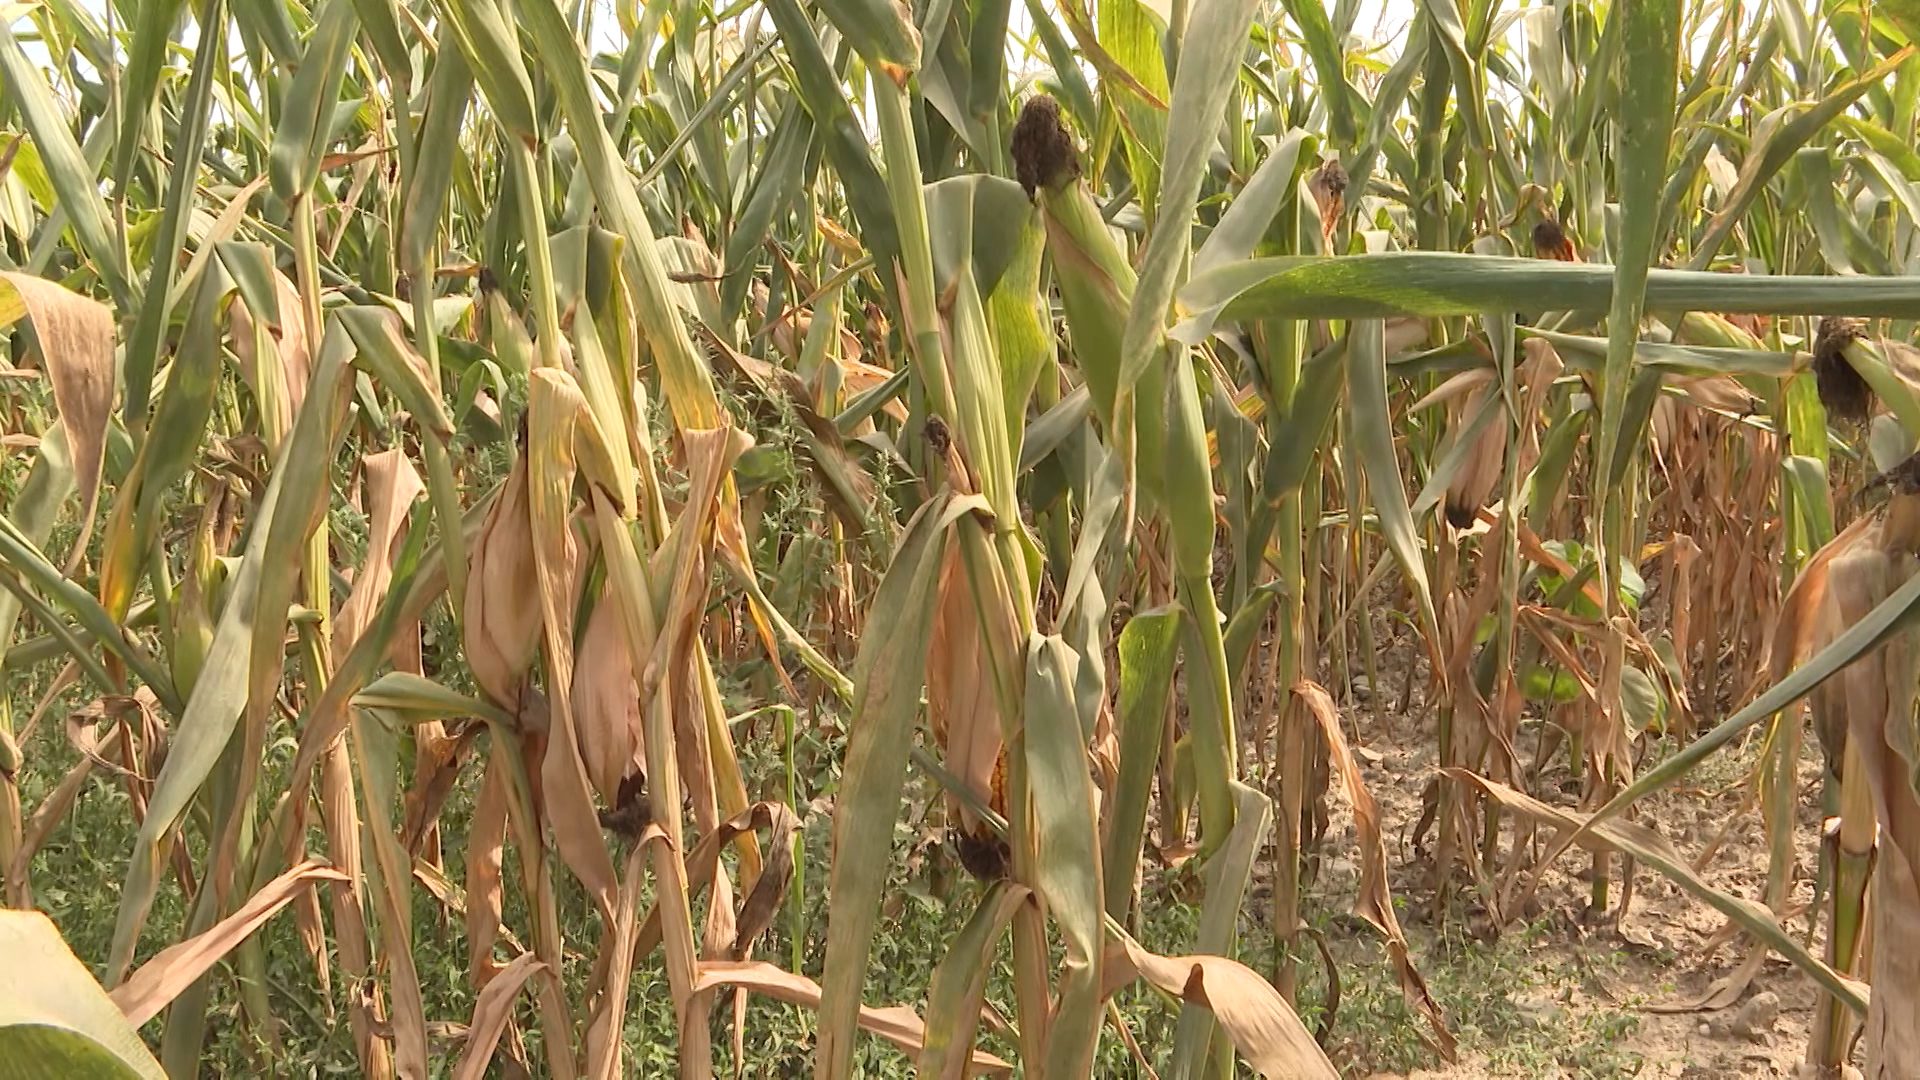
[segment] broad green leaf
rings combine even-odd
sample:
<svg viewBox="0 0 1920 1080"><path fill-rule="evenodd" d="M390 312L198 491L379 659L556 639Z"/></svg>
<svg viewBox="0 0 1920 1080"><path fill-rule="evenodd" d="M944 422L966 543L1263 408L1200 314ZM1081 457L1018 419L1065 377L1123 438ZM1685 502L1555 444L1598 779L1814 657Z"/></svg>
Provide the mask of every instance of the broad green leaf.
<svg viewBox="0 0 1920 1080"><path fill-rule="evenodd" d="M332 137L334 115L359 23L354 0L323 0L324 4L295 75L285 109L275 125L269 163L274 191L284 202L296 203L311 189L319 173L323 154Z"/></svg>
<svg viewBox="0 0 1920 1080"><path fill-rule="evenodd" d="M1119 729L1119 775L1113 794L1114 817L1107 828L1102 855L1106 913L1124 922L1131 903L1135 872L1143 846L1154 777L1160 761L1181 621L1180 609L1169 607L1135 614L1123 628L1118 641L1120 684L1117 721Z"/></svg>
<svg viewBox="0 0 1920 1080"><path fill-rule="evenodd" d="M981 1013L981 1005L997 944L1018 907L1030 901L1031 893L1026 887L998 881L987 888L968 923L948 943L946 956L935 970L928 990L925 1042L915 1064L920 1080L963 1080Z"/></svg>
<svg viewBox="0 0 1920 1080"><path fill-rule="evenodd" d="M1827 474L1824 464L1815 458L1789 454L1783 464L1786 478L1794 490L1793 506L1805 531L1804 551L1816 552L1834 538L1835 532Z"/></svg>
<svg viewBox="0 0 1920 1080"><path fill-rule="evenodd" d="M416 422L424 425L431 436L444 440L451 437L453 429L423 359L403 337L401 318L387 308L369 305L352 305L335 310L332 315L355 343L355 360L363 365L366 372L397 397Z"/></svg>
<svg viewBox="0 0 1920 1080"><path fill-rule="evenodd" d="M109 286L118 307L130 310L133 296L124 262L113 237L97 184L97 176L70 130L66 114L12 33L10 19L0 19L0 79L30 134L58 198L58 209L67 215L83 251Z"/></svg>
<svg viewBox="0 0 1920 1080"><path fill-rule="evenodd" d="M1328 118L1329 134L1335 147L1342 149L1354 145L1357 134L1354 105L1357 96L1346 79L1344 51L1329 22L1327 8L1320 0L1282 0L1287 12L1301 32L1318 80L1318 86Z"/></svg>
<svg viewBox="0 0 1920 1080"><path fill-rule="evenodd" d="M412 82L412 63L406 40L402 34L397 6L398 0L354 0L357 13L365 32L388 75L400 87L410 87Z"/></svg>
<svg viewBox="0 0 1920 1080"><path fill-rule="evenodd" d="M1055 1004L1048 1030L1045 1068L1048 1075L1085 1076L1092 1064L1101 1022L1100 989L1102 878L1093 785L1086 764L1085 738L1074 699L1075 671L1081 659L1059 638L1035 635L1028 643L1024 729L1033 824L1038 846L1034 883L1062 937L1066 956L1056 984Z"/></svg>
<svg viewBox="0 0 1920 1080"><path fill-rule="evenodd" d="M1347 341L1341 340L1307 359L1302 365L1289 414L1275 426L1262 476L1262 495L1269 505L1275 505L1301 488L1347 385Z"/></svg>
<svg viewBox="0 0 1920 1080"><path fill-rule="evenodd" d="M162 66L187 0L139 0L131 29L126 65L121 72L123 100L137 105L144 102L148 107L125 107L113 151L113 180L116 193L124 195L132 177L133 165L153 117L152 106L159 102L158 92ZM224 3L216 2L206 6L209 24L217 25L225 19ZM200 74L200 65L195 64L195 75Z"/></svg>
<svg viewBox="0 0 1920 1080"><path fill-rule="evenodd" d="M118 1009L67 946L52 922L41 912L0 910L0 956L7 958L0 970L0 1074L12 1077L70 1077L76 1080L160 1079L166 1074Z"/></svg>
<svg viewBox="0 0 1920 1080"><path fill-rule="evenodd" d="M1199 954L1230 957L1255 863L1266 842L1273 820L1272 800L1254 788L1234 780L1231 792L1236 804L1235 825L1225 845L1208 862L1205 868L1206 898L1202 904L1194 948ZM1189 999L1184 1002L1176 1032L1169 1077L1195 1078L1203 1075L1203 1063L1214 1036L1213 1023L1222 1010ZM1236 1045L1265 1075L1276 1075L1263 1063L1267 1055L1258 1053L1223 1015L1219 1018ZM1312 1075L1311 1063L1295 1061L1285 1075Z"/></svg>
<svg viewBox="0 0 1920 1080"><path fill-rule="evenodd" d="M1352 323L1347 340L1347 380L1349 388L1349 430L1367 479L1368 492L1383 536L1412 592L1430 642L1441 641L1420 535L1408 504L1394 440L1394 423L1386 381L1383 329L1381 322L1369 319Z"/></svg>
<svg viewBox="0 0 1920 1080"><path fill-rule="evenodd" d="M1191 227L1209 156L1223 121L1223 112L1246 49L1248 29L1259 5L1256 0L1214 0L1198 5L1182 47L1166 124L1166 143L1160 196L1121 341L1120 380L1123 395L1130 392L1162 342L1170 303L1191 255Z"/></svg>
<svg viewBox="0 0 1920 1080"><path fill-rule="evenodd" d="M966 514L986 508L980 498L940 496L923 506L906 528L874 601L853 672L855 693L849 741L833 815L833 839L829 891L835 899L829 923L822 981L816 1075L831 1080L850 1077L862 994L881 898L887 884L887 866L925 673L938 580L949 527Z"/></svg>
<svg viewBox="0 0 1920 1080"><path fill-rule="evenodd" d="M1176 338L1199 341L1215 322L1289 318L1382 319L1403 316L1437 317L1474 315L1491 311L1604 310L1612 306L1613 266L1446 252L1389 252L1333 258L1299 256L1271 257L1222 266L1192 279L1181 292L1181 302L1194 316L1177 329ZM1901 318L1920 318L1920 285L1907 278L1765 276L1654 269L1647 271L1645 305L1648 309Z"/></svg>
<svg viewBox="0 0 1920 1080"><path fill-rule="evenodd" d="M1199 274L1217 266L1245 260L1253 255L1283 206L1296 195L1302 173L1301 162L1312 161L1319 144L1317 139L1303 129L1294 128L1285 134L1241 189L1192 257L1192 273Z"/></svg>
<svg viewBox="0 0 1920 1080"><path fill-rule="evenodd" d="M802 103L796 100L789 102L765 147L745 203L726 241L721 311L728 319L737 315L753 280L750 272L761 257L775 221L786 215L799 195L805 175L805 166L817 131ZM769 310L764 315L771 320L777 313Z"/></svg>
<svg viewBox="0 0 1920 1080"><path fill-rule="evenodd" d="M417 130L416 162L405 197L401 249L408 267L425 267L443 216L456 167L460 159L459 140L462 125L469 108L474 77L449 20L439 35L433 68L427 82L425 111ZM414 282L414 288L426 288L425 282Z"/></svg>
<svg viewBox="0 0 1920 1080"><path fill-rule="evenodd" d="M876 74L882 73L904 86L906 80L921 64L920 34L913 25L910 8L899 0L821 0L819 6Z"/></svg>
<svg viewBox="0 0 1920 1080"><path fill-rule="evenodd" d="M859 124L834 65L828 61L817 32L797 0L768 0L766 8L782 41L795 81L795 92L808 109L824 139L824 152L840 181L850 210L858 221L863 242L882 266L899 256L900 244L894 213L869 139Z"/></svg>
<svg viewBox="0 0 1920 1080"><path fill-rule="evenodd" d="M1099 85L1104 107L1116 111L1128 175L1143 209L1150 212L1159 206L1168 126L1169 79L1161 20L1140 0L1101 0L1093 17L1097 28L1090 36L1086 27L1075 28L1082 51L1101 76ZM1084 0L1061 8L1085 12Z"/></svg>
<svg viewBox="0 0 1920 1080"><path fill-rule="evenodd" d="M41 433L39 451L25 480L5 516L14 523L22 540L34 549L43 548L58 519L61 509L74 486L74 470L63 425L57 421ZM10 592L0 598L0 648L10 664L23 645L12 645L20 608L19 602Z"/></svg>
<svg viewBox="0 0 1920 1080"><path fill-rule="evenodd" d="M324 479L331 464L352 345L343 331L326 335L303 407L258 505L239 570L228 583L227 598L201 674L172 731L169 752L156 779L124 886L107 967L109 980L117 983L131 964L178 826L227 746L249 701L250 680L260 684L280 670L284 657L285 619L302 562L285 554L302 546L329 491ZM265 658L254 655L261 646L270 652Z"/></svg>
<svg viewBox="0 0 1920 1080"><path fill-rule="evenodd" d="M435 7L456 42L472 78L480 85L490 112L509 135L531 145L538 137L530 79L512 27L494 0L435 0Z"/></svg>
<svg viewBox="0 0 1920 1080"><path fill-rule="evenodd" d="M198 195L196 180L208 134L216 73L226 73L226 33L201 33L176 138L170 149L173 159L152 269L143 288L137 320L126 349L126 401L122 416L129 428L144 432L151 383L162 353L165 330L173 305L173 287L179 267L179 257ZM152 83L157 79L160 52L180 7L180 0L147 0L142 6L143 27L134 34L126 101L138 102L152 100ZM139 130L145 126L145 110L131 107L125 114L120 143L116 144L116 189L124 192L131 173L131 155L140 143ZM212 0L201 7L202 26L224 27L226 13L225 0ZM144 45L156 46L151 57L141 54Z"/></svg>

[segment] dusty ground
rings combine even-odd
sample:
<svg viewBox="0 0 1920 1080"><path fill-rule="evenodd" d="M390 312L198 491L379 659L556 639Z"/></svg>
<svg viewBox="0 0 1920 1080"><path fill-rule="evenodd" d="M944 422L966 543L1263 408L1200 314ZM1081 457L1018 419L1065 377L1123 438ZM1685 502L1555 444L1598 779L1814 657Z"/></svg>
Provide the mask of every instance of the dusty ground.
<svg viewBox="0 0 1920 1080"><path fill-rule="evenodd" d="M1589 914L1588 856L1576 851L1546 872L1534 906L1496 932L1471 882L1462 883L1450 929L1437 932L1432 919L1431 861L1412 841L1424 787L1433 774L1437 742L1433 716L1418 701L1399 714L1399 677L1383 677L1387 699L1378 720L1364 692L1342 708L1369 788L1381 806L1392 884L1416 961L1445 1007L1462 1049L1457 1064L1399 1072L1373 1070L1382 1055L1371 1047L1335 1044L1329 1048L1348 1075L1454 1080L1490 1076L1791 1077L1804 1056L1818 992L1810 980L1784 961L1771 957L1730 1008L1686 1008L1741 964L1749 945L1726 931L1724 918L1650 869L1639 868L1627 913L1620 919L1618 868L1607 918ZM1758 745L1735 746L1709 762L1682 786L1644 801L1634 818L1668 836L1691 860L1716 847L1700 871L1711 885L1736 895L1763 900L1768 858L1752 777ZM1802 760L1790 931L1803 938L1818 853L1819 752L1810 739ZM1354 895L1358 857L1351 817L1336 790L1319 877L1309 893L1324 910L1343 911ZM1381 966L1375 934L1360 926L1349 933L1328 932L1337 963ZM1538 793L1571 808L1578 789L1559 765L1545 774ZM1517 746L1523 762L1530 760L1538 723L1529 718ZM1511 829L1502 836L1502 858L1511 857Z"/></svg>

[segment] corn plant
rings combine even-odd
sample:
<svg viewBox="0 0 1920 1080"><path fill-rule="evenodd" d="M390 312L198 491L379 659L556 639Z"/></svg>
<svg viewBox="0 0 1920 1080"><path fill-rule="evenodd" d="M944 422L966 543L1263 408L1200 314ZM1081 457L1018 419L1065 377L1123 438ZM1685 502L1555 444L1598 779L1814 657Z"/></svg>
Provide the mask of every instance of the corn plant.
<svg viewBox="0 0 1920 1080"><path fill-rule="evenodd" d="M198 1075L224 1000L270 1071L293 968L316 1015L344 1016L352 1067L370 1076L483 1075L499 1061L561 1077L626 1075L637 1046L663 1048L683 1077L742 1067L749 994L810 1011L815 1076L854 1076L874 1035L926 1076L1089 1076L1115 1046L1163 1076L1337 1076L1300 1015L1302 890L1332 799L1351 808L1361 854L1355 895L1435 1056L1457 1049L1396 912L1383 823L1344 726L1392 707L1378 657L1397 649L1434 744L1421 886L1441 922L1475 902L1503 927L1572 847L1585 852L1595 913L1623 912L1638 868L1663 873L1742 932L1746 962L1699 1007L1731 1005L1770 953L1792 960L1824 993L1809 1061L1836 1070L1862 1021L1868 1071L1911 1059L1917 859L1911 646L1920 302L1919 13L1909 4L1421 3L1388 47L1362 38L1358 3L776 0L737 5L517 0L43 0L0 21L0 304L8 457L0 555L0 884L9 907L32 908L48 838L105 780L125 791L124 877L94 974L150 1054L81 979L57 1039L26 1035L42 1014L0 999L0 1041L144 1075ZM1751 730L1764 735L1754 782L1772 845L1764 904L1718 891L1632 807ZM921 946L933 972L924 1000L869 1005L865 991L899 872L902 805L928 784L950 857L978 881L955 894L965 925ZM1788 929L1797 772L1809 716L1829 769L1825 955ZM471 1015L439 1015L421 962L440 926L458 929ZM1176 875L1198 887L1197 922L1176 939L1156 928L1143 882ZM1166 1045L1139 1045L1114 995L1140 980L1177 1016ZM657 964L671 997L671 1030L636 1032L637 979ZM1270 954L1240 940L1256 879L1266 885ZM23 778L52 770L60 727L80 756L32 801ZM1579 778L1578 808L1540 798L1545 768ZM5 952L72 958L21 921ZM299 948L290 959L255 932L287 910ZM800 769L800 732L836 748L821 776ZM826 867L809 866L806 818L830 833Z"/></svg>

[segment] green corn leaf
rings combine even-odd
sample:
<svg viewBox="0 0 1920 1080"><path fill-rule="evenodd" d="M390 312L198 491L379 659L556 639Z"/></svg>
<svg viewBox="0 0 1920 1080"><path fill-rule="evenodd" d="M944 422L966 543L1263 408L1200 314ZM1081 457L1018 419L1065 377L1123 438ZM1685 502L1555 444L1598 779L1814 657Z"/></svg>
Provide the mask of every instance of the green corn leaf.
<svg viewBox="0 0 1920 1080"><path fill-rule="evenodd" d="M71 654L97 647L105 649L147 683L165 706L177 708L179 701L164 670L123 632L119 624L81 586L64 576L37 548L12 520L0 515L0 562L20 577L23 583L72 615L86 633L84 639L77 635L61 640ZM32 594L24 590L12 598L34 607ZM51 612L37 609L36 616L45 620ZM92 663L91 657L74 656L84 664Z"/></svg>
<svg viewBox="0 0 1920 1080"><path fill-rule="evenodd" d="M1162 340L1168 307L1190 256L1191 226L1208 158L1222 124L1226 102L1239 68L1258 0L1214 0L1198 6L1183 47L1167 120L1161 192L1154 223L1141 264L1121 344L1120 379L1123 394L1131 391Z"/></svg>
<svg viewBox="0 0 1920 1080"><path fill-rule="evenodd" d="M1086 741L1074 699L1075 672L1081 659L1058 637L1036 635L1028 642L1024 712L1028 774L1038 846L1035 884L1065 945L1065 961L1057 982L1055 1003L1048 1031L1045 1068L1049 1076L1087 1076L1098 1040L1101 1017L1101 953L1102 877L1093 787L1086 762Z"/></svg>
<svg viewBox="0 0 1920 1080"><path fill-rule="evenodd" d="M1707 267L1770 181L1804 144L1834 123L1852 104L1905 63L1913 47L1904 50L1840 86L1816 103L1791 105L1762 118L1758 124L1755 145L1744 162L1736 186L1699 241L1688 264L1693 270Z"/></svg>
<svg viewBox="0 0 1920 1080"><path fill-rule="evenodd" d="M753 281L750 271L763 253L774 222L789 212L800 193L817 129L801 102L789 102L762 154L762 162L725 246L721 312L729 319L737 315Z"/></svg>
<svg viewBox="0 0 1920 1080"><path fill-rule="evenodd" d="M160 357L166 323L171 312L173 286L197 191L195 180L207 138L216 73L225 69L226 34L202 33L181 115L181 128L171 152L174 158L152 271L144 289L135 328L126 346L124 416L132 428L144 431L151 381ZM152 0L143 5L142 19L167 18L169 27L178 14L178 1ZM225 20L225 0L210 0L201 10L202 26L222 27ZM152 72L130 72L131 90L157 80L159 56L154 55ZM136 129L124 131L116 149L124 155L139 143ZM130 176L131 160L116 162L116 185L123 190ZM143 63L141 34L154 30L150 23L135 35L132 64ZM132 128L141 110L128 110L127 123ZM173 12L156 16L156 10L172 6ZM130 91L128 101L148 100Z"/></svg>
<svg viewBox="0 0 1920 1080"><path fill-rule="evenodd" d="M405 197L401 249L408 266L426 266L453 183L454 170L460 159L459 142L461 127L468 110L474 78L449 22L441 31L428 84L425 112L417 131L416 165ZM426 287L422 281L415 288Z"/></svg>
<svg viewBox="0 0 1920 1080"><path fill-rule="evenodd" d="M97 176L74 137L65 114L42 75L36 70L10 29L10 19L0 24L0 81L29 133L57 197L59 210L67 215L84 254L92 259L120 309L131 310L133 296L123 255L115 242L98 188Z"/></svg>
<svg viewBox="0 0 1920 1080"><path fill-rule="evenodd" d="M130 965L178 824L224 751L249 700L250 677L263 679L269 667L278 672L284 657L285 618L302 562L284 554L298 549L329 489L323 480L330 465L351 346L344 332L329 334L319 351L309 392L259 504L239 570L227 585L227 598L201 674L173 730L169 753L156 779L126 879L107 966L109 981L118 982ZM266 643L267 658L253 656L261 641Z"/></svg>
<svg viewBox="0 0 1920 1080"><path fill-rule="evenodd" d="M1124 921L1131 903L1135 872L1144 840L1154 776L1159 766L1182 615L1177 607L1164 607L1134 615L1122 629L1118 644L1120 683L1118 713L1120 766L1113 797L1114 815L1104 840L1103 859L1105 910L1113 918Z"/></svg>
<svg viewBox="0 0 1920 1080"><path fill-rule="evenodd" d="M1283 0L1285 8L1295 25L1300 28L1309 57L1312 61L1328 118L1329 135L1337 149L1354 145L1357 133L1354 104L1357 95L1346 79L1343 50L1328 19L1326 6L1318 0Z"/></svg>
<svg viewBox="0 0 1920 1080"><path fill-rule="evenodd" d="M510 136L533 146L539 138L530 80L513 29L494 0L436 0L435 6L458 45L474 80L480 85L490 111Z"/></svg>
<svg viewBox="0 0 1920 1080"><path fill-rule="evenodd" d="M310 190L318 176L322 157L332 137L334 117L359 21L353 0L327 0L299 65L288 97L289 107L283 111L275 127L269 161L273 190L284 202L294 202Z"/></svg>
<svg viewBox="0 0 1920 1080"><path fill-rule="evenodd" d="M123 100L134 105L156 103L162 66L175 27L187 0L141 0L135 13L126 63L121 73ZM125 193L132 177L133 165L152 115L150 108L126 107L113 151L113 175L116 193ZM224 4L217 2L206 6L212 16L203 20L203 25L217 25L224 20Z"/></svg>
<svg viewBox="0 0 1920 1080"><path fill-rule="evenodd" d="M1192 258L1192 270L1195 274L1252 257L1284 205L1296 196L1303 163L1314 160L1320 141L1304 130L1295 128L1285 134L1234 198Z"/></svg>
<svg viewBox="0 0 1920 1080"><path fill-rule="evenodd" d="M71 951L50 919L38 911L0 911L0 955L8 958L0 977L0 1059L13 1076L67 1077L76 1080L159 1080L166 1075L119 1009Z"/></svg>
<svg viewBox="0 0 1920 1080"><path fill-rule="evenodd" d="M880 902L887 883L887 866L922 687L941 563L949 527L965 514L986 508L981 498L941 496L924 505L907 527L874 602L855 665L853 721L833 818L833 847L829 889L835 900L827 931L815 1074L828 1080L844 1080L851 1075L858 1014Z"/></svg>
<svg viewBox="0 0 1920 1080"><path fill-rule="evenodd" d="M406 40L401 31L396 0L354 0L356 11L364 30L389 77L401 88L410 87L412 82L412 63Z"/></svg>
<svg viewBox="0 0 1920 1080"><path fill-rule="evenodd" d="M1032 896L1026 887L999 881L989 887L965 926L948 944L946 957L935 970L929 986L926 1013L926 1039L916 1064L920 1080L946 1080L961 1068L972 1047L995 947L1018 908Z"/></svg>
<svg viewBox="0 0 1920 1080"><path fill-rule="evenodd" d="M899 0L821 0L819 6L863 59L878 73L883 72L900 85L921 66L921 47L920 34L913 24L911 10Z"/></svg>
<svg viewBox="0 0 1920 1080"><path fill-rule="evenodd" d="M1388 252L1335 258L1288 256L1257 259L1222 266L1193 278L1181 292L1181 302L1194 315L1175 329L1176 339L1197 343L1220 320L1235 322L1265 319L1382 319L1403 316L1438 317L1474 315L1491 311L1519 312L1605 310L1613 303L1613 266L1443 252ZM1653 269L1645 277L1647 309L1902 318L1920 318L1920 285L1903 278L1768 276Z"/></svg>
<svg viewBox="0 0 1920 1080"><path fill-rule="evenodd" d="M1787 481L1792 485L1794 494L1793 504L1805 531L1804 551L1817 551L1834 538L1835 530L1832 514L1832 499L1825 467L1822 462L1814 458L1798 455L1789 455L1782 464Z"/></svg>
<svg viewBox="0 0 1920 1080"><path fill-rule="evenodd" d="M423 424L430 435L444 441L453 435L452 422L432 384L424 360L403 337L400 318L387 308L369 305L355 305L336 310L331 314L355 343L355 361L364 365L365 371L396 396L417 422ZM591 327L591 319L580 324Z"/></svg>
<svg viewBox="0 0 1920 1080"><path fill-rule="evenodd" d="M1306 477L1347 385L1347 344L1343 339L1307 359L1301 366L1288 416L1274 428L1262 477L1262 497L1273 506L1298 490Z"/></svg>
<svg viewBox="0 0 1920 1080"><path fill-rule="evenodd" d="M1367 487L1382 533L1418 605L1422 624L1433 643L1441 640L1420 537L1407 501L1394 440L1394 423L1386 382L1383 325L1375 319L1353 323L1347 341L1347 380L1350 392L1348 428L1367 479Z"/></svg>
<svg viewBox="0 0 1920 1080"><path fill-rule="evenodd" d="M898 258L900 243L893 209L870 142L855 117L846 92L824 52L816 30L796 0L769 0L766 8L781 39L795 79L795 91L813 117L824 138L824 153L840 180L849 208L858 222L863 241L881 266Z"/></svg>
<svg viewBox="0 0 1920 1080"><path fill-rule="evenodd" d="M1206 865L1206 899L1202 905L1195 947L1200 954L1230 956L1255 863L1271 830L1273 814L1272 801L1256 789L1235 780L1231 790L1236 805L1235 826L1225 845ZM1216 1037L1212 1012L1190 1001L1182 1005L1168 1077L1200 1078L1210 1045ZM1304 1065L1298 1075L1314 1075Z"/></svg>
<svg viewBox="0 0 1920 1080"><path fill-rule="evenodd" d="M14 525L21 540L30 548L43 548L59 518L62 506L75 487L73 463L63 425L58 420L41 433L39 450L26 479L12 501L6 516ZM0 597L0 649L9 664L24 645L8 647L14 640L14 631L20 612L20 602L10 593Z"/></svg>

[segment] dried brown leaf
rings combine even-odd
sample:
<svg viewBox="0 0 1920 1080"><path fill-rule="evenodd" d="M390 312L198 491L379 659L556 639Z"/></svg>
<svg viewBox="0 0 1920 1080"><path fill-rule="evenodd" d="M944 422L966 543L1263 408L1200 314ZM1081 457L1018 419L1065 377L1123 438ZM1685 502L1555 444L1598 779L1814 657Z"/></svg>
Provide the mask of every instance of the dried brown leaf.
<svg viewBox="0 0 1920 1080"><path fill-rule="evenodd" d="M968 785L980 802L1005 810L996 804L995 775L1003 753L1002 728L973 594L957 546L950 546L943 563L927 664L927 694L929 721L935 740L944 748L944 768ZM984 827L967 804L949 793L947 797L948 816L970 837L978 837Z"/></svg>
<svg viewBox="0 0 1920 1080"><path fill-rule="evenodd" d="M288 432L304 400L312 367L311 343L307 339L301 302L296 288L286 275L276 269L273 273L278 310L276 318L265 328L268 338L276 345L281 381L281 392L276 396L276 418L268 418L267 431ZM236 295L230 306L229 316L233 347L242 375L259 400L261 381L254 314L243 300Z"/></svg>
<svg viewBox="0 0 1920 1080"><path fill-rule="evenodd" d="M1243 964L1220 956L1162 956L1148 951L1124 935L1108 945L1103 972L1103 997L1139 977L1185 1002L1210 1009L1243 1058L1268 1080L1337 1080L1339 1074L1297 1016L1271 984Z"/></svg>
<svg viewBox="0 0 1920 1080"><path fill-rule="evenodd" d="M531 953L523 953L508 964L480 991L469 1026L466 1043L454 1074L456 1080L478 1080L485 1076L496 1045L512 1014L515 999L529 978L550 970Z"/></svg>
<svg viewBox="0 0 1920 1080"><path fill-rule="evenodd" d="M1448 1029L1440 1008L1411 959L1408 944L1395 913L1387 871L1387 858L1378 806L1371 795L1346 740L1333 700L1319 684L1304 680L1295 684L1292 690L1318 722L1327 742L1331 759L1354 814L1362 863L1354 911L1388 938L1388 949L1408 1005L1425 1017L1433 1032L1435 1049L1449 1062L1457 1061L1457 1042Z"/></svg>
<svg viewBox="0 0 1920 1080"><path fill-rule="evenodd" d="M409 509L425 487L403 450L393 448L362 457L369 520L367 555L353 581L352 589L334 624L333 653L344 658L371 621L390 584L394 560L399 556Z"/></svg>
<svg viewBox="0 0 1920 1080"><path fill-rule="evenodd" d="M575 609L578 548L571 521L572 486L578 469L576 441L593 420L575 380L554 368L535 369L529 379L528 499L530 534L549 681L557 688L571 687L574 667L573 614ZM551 725L540 768L546 817L562 860L582 882L605 918L613 918L617 894L616 874L601 831L582 762L570 696L564 689L550 697ZM525 590L525 578L514 585Z"/></svg>
<svg viewBox="0 0 1920 1080"><path fill-rule="evenodd" d="M738 986L780 1001L810 1009L819 1008L821 989L813 980L786 971L763 961L709 961L701 964L694 986L695 994L710 994L727 985ZM862 1005L859 1014L859 1028L889 1041L911 1055L916 1055L925 1043L925 1027L918 1014L908 1006L877 1007ZM1013 1065L987 1052L975 1050L973 1060L976 1072L1000 1076L1010 1075Z"/></svg>
<svg viewBox="0 0 1920 1080"><path fill-rule="evenodd" d="M307 887L319 881L346 881L345 875L321 863L306 860L271 881L232 914L200 934L165 949L135 971L109 995L134 1027L144 1024Z"/></svg>
<svg viewBox="0 0 1920 1080"><path fill-rule="evenodd" d="M643 740L639 689L633 672L632 657L617 600L610 586L605 587L581 637L571 691L574 720L578 730L581 757L588 776L605 806L615 807L621 780L631 769Z"/></svg>
<svg viewBox="0 0 1920 1080"><path fill-rule="evenodd" d="M490 698L511 710L517 705L521 684L538 651L542 621L539 592L530 586L535 578L535 558L529 503L529 455L523 452L515 463L471 548L466 592L467 606L463 623L465 654L475 681Z"/></svg>
<svg viewBox="0 0 1920 1080"><path fill-rule="evenodd" d="M75 548L75 560L84 549L93 524L115 387L113 314L105 305L40 277L0 270L0 327L19 317L9 310L15 300L32 324L69 446L82 505L80 539Z"/></svg>
<svg viewBox="0 0 1920 1080"><path fill-rule="evenodd" d="M509 764L500 757L505 751L496 745L486 771L466 841L466 933L469 951L469 981L483 991L501 970L493 961L493 946L499 935L503 895L502 870L509 798L506 773Z"/></svg>

